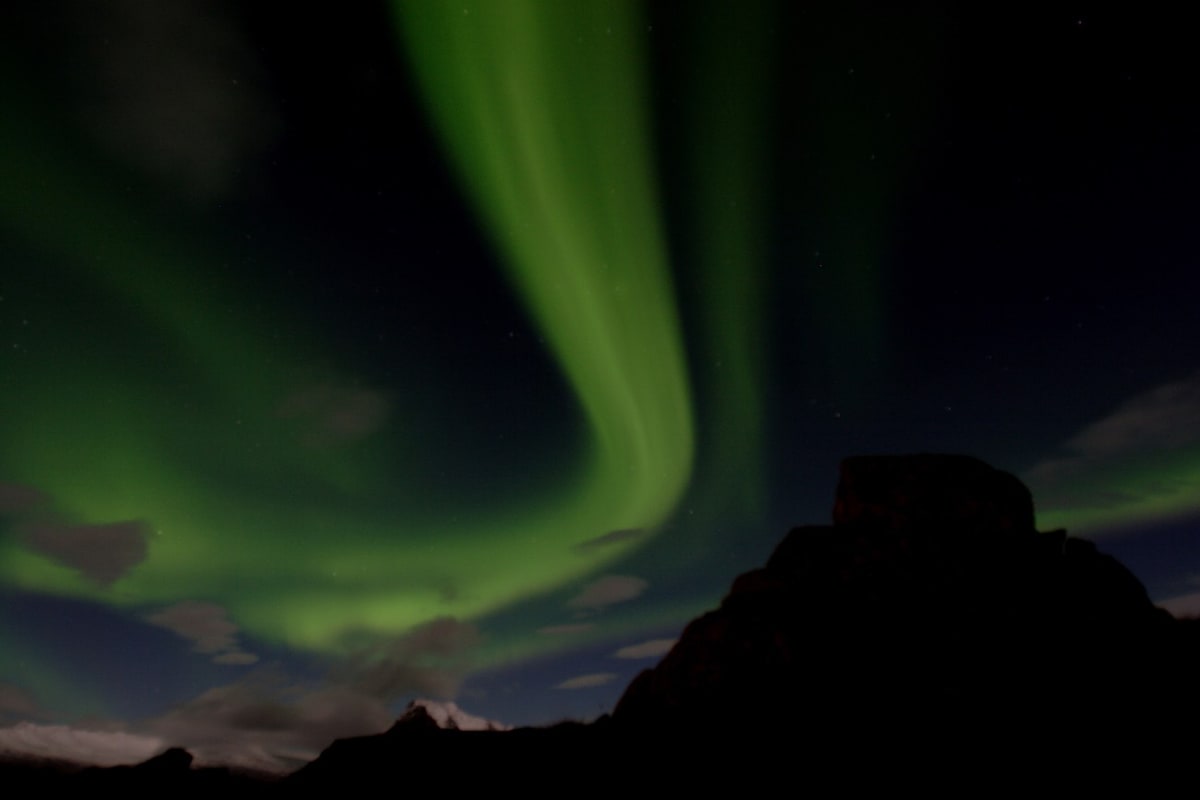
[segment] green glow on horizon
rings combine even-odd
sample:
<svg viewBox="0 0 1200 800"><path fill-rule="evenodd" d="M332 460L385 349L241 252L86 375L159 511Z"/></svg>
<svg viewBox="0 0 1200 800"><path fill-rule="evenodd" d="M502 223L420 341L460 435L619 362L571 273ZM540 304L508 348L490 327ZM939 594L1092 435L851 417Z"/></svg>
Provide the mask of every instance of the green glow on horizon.
<svg viewBox="0 0 1200 800"><path fill-rule="evenodd" d="M1045 530L1063 528L1073 535L1084 537L1117 534L1129 529L1194 516L1200 509L1200 453L1184 449L1175 453L1131 454L1108 463L1088 464L1055 480L1032 477L1028 481L1036 503L1038 528Z"/></svg>

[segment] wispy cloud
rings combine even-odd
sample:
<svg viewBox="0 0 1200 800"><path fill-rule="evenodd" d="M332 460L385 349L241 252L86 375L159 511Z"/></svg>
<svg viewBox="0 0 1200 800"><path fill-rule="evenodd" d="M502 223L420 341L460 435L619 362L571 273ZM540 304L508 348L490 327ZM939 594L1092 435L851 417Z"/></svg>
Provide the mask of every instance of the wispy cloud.
<svg viewBox="0 0 1200 800"><path fill-rule="evenodd" d="M614 673L592 673L579 676L563 681L555 686L556 689L572 690L598 687L610 683L618 678L618 675Z"/></svg>
<svg viewBox="0 0 1200 800"><path fill-rule="evenodd" d="M132 732L117 724L67 725L24 722L0 730L0 751L19 755L66 760L83 764L105 766L139 763L163 751L168 746L183 746L195 756L198 764L215 764L281 772L291 771L314 758L335 739L383 732L395 719L387 704L340 686L306 691L290 688L273 676L259 674L233 684L212 689L162 715L139 723L140 732Z"/></svg>
<svg viewBox="0 0 1200 800"><path fill-rule="evenodd" d="M152 4L135 0L111 0L101 4L77 3L75 18L80 61L87 68L78 70L86 98L81 117L95 137L116 156L199 201L220 197L230 190L244 172L247 162L264 148L278 127L267 94L262 90L257 58L226 4L186 0Z"/></svg>
<svg viewBox="0 0 1200 800"><path fill-rule="evenodd" d="M147 730L169 742L180 744L193 752L198 762L231 764L280 771L290 770L312 759L334 739L384 732L396 719L392 704L401 697L417 695L453 698L482 639L475 625L447 617L432 620L402 635L361 648L331 671L329 682L318 688L305 688L287 684L274 670L257 670L232 685L214 688L148 724ZM440 704L442 708L455 708L452 704Z"/></svg>
<svg viewBox="0 0 1200 800"><path fill-rule="evenodd" d="M588 610L596 610L604 607L636 598L647 588L648 583L640 578L629 576L614 576L603 577L585 586L580 593L568 602L569 607Z"/></svg>
<svg viewBox="0 0 1200 800"><path fill-rule="evenodd" d="M359 650L340 666L334 680L365 695L391 702L406 695L431 695L440 699L454 698L463 678L473 664L473 654L483 640L476 626L450 617L443 617L431 621L395 638L378 642Z"/></svg>
<svg viewBox="0 0 1200 800"><path fill-rule="evenodd" d="M111 766L140 763L165 749L165 743L157 737L110 730L91 730L69 726L21 722L12 727L0 728L0 750L21 755L64 760L88 765Z"/></svg>
<svg viewBox="0 0 1200 800"><path fill-rule="evenodd" d="M1037 500L1039 517L1047 517L1055 524L1085 524L1092 530L1137 522L1148 517L1184 513L1200 508L1200 412L1200 373L1180 381L1163 384L1130 398L1106 416L1084 427L1063 445L1061 454L1044 460L1022 474Z"/></svg>
<svg viewBox="0 0 1200 800"><path fill-rule="evenodd" d="M642 659L659 657L666 654L676 643L677 639L656 639L620 648L614 655L615 658L626 659Z"/></svg>
<svg viewBox="0 0 1200 800"><path fill-rule="evenodd" d="M644 533L643 529L636 528L614 530L579 543L574 546L577 551L585 553L609 548L618 544L642 537Z"/></svg>
<svg viewBox="0 0 1200 800"><path fill-rule="evenodd" d="M215 604L191 601L182 601L145 618L153 624L165 628L192 642L195 652L213 655L213 663L232 665L243 665L255 663L259 659L256 655L242 651L237 641L238 626L229 619L225 609Z"/></svg>
<svg viewBox="0 0 1200 800"><path fill-rule="evenodd" d="M315 447L337 446L359 440L375 432L386 422L391 406L383 393L356 386L343 386L328 381L309 385L295 391L281 402L279 413L285 418L296 420L302 427L301 436L306 444Z"/></svg>
<svg viewBox="0 0 1200 800"><path fill-rule="evenodd" d="M308 691L296 690L269 676L256 675L233 684L211 689L164 715L146 723L147 730L165 742L185 747L195 755L198 762L232 765L277 771L289 771L312 759L334 739L383 732L393 723L395 717L386 703L345 687L330 687Z"/></svg>
<svg viewBox="0 0 1200 800"><path fill-rule="evenodd" d="M138 763L162 751L167 745L185 747L195 756L197 765L216 764L287 773L312 760L335 739L382 733L397 719L392 702L399 696L433 692L444 695L458 687L466 657L480 640L474 626L449 619L434 620L400 638L356 654L322 685L301 685L291 681L274 667L254 669L230 684L214 687L158 716L138 722L135 732L120 724L96 723L92 726L34 725L27 723L0 730L0 750L103 765ZM216 613L176 613L171 620L209 651L228 647L233 635ZM452 703L425 701L435 719L444 721L449 714L460 728L507 727L469 714ZM23 694L0 687L0 702L23 708L29 701Z"/></svg>

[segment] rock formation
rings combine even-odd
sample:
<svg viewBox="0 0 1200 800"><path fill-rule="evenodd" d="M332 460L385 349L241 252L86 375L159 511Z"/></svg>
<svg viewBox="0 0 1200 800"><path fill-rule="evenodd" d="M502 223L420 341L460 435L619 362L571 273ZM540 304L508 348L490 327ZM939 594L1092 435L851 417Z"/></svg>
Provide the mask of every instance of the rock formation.
<svg viewBox="0 0 1200 800"><path fill-rule="evenodd" d="M1030 493L1016 477L964 456L853 457L842 464L832 526L797 527L786 536L764 567L739 576L719 608L692 622L662 662L633 680L612 714L615 727L623 732L667 728L704 742L721 732L739 732L730 741L753 748L784 726L825 744L825 756L845 758L847 741L860 756L870 740L909 760L919 750L992 752L1017 737L1032 753L1139 747L1144 732L1186 707L1192 713L1198 705L1188 672L1197 666L1195 631L1152 604L1140 582L1114 559L1061 531L1037 532Z"/></svg>

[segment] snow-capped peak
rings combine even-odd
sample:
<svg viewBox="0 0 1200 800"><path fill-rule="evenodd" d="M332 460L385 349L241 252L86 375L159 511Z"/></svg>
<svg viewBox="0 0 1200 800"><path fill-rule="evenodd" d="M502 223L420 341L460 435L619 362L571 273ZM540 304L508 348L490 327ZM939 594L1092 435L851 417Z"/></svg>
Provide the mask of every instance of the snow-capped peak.
<svg viewBox="0 0 1200 800"><path fill-rule="evenodd" d="M409 702L406 712L416 707L423 707L431 718L435 721L439 728L467 731L501 731L510 730L512 726L473 715L464 711L452 701L438 701L426 699L417 699Z"/></svg>

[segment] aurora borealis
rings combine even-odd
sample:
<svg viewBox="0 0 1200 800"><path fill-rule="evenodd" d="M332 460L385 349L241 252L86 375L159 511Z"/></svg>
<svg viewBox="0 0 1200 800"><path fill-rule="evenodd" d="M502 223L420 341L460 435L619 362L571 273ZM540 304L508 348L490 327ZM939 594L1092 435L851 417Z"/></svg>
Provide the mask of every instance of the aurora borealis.
<svg viewBox="0 0 1200 800"><path fill-rule="evenodd" d="M1102 538L1163 601L1195 592L1200 546L1185 530L1200 510L1200 382L1193 222L1200 153L1181 36L1139 11L1130 19L1042 5L985 14L936 4L915 13L861 5L505 1L365 4L334 17L217 3L57 2L4 13L0 176L0 724L76 725L182 740L260 742L246 715L283 714L278 750L320 747L321 735L385 725L396 704L420 694L451 696L470 712L521 724L603 712L628 680L795 524L826 520L838 458L860 452L965 451L1024 477L1039 503L1039 525Z"/></svg>

